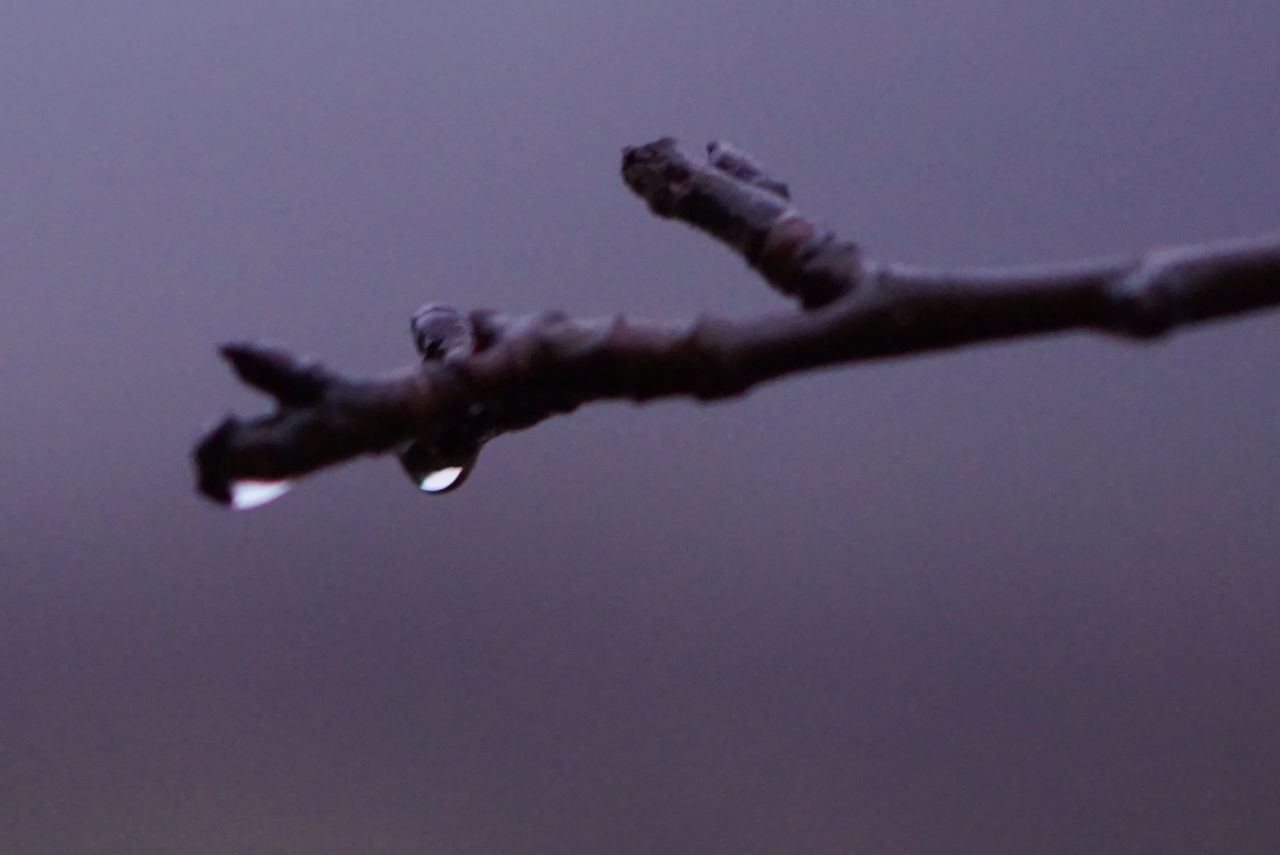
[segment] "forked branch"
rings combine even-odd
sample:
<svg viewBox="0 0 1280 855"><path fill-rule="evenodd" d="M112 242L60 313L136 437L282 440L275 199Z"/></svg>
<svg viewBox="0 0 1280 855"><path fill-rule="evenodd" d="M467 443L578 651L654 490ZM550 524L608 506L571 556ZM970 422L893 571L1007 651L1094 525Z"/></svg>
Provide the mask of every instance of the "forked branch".
<svg viewBox="0 0 1280 855"><path fill-rule="evenodd" d="M745 155L722 143L710 144L707 159L692 157L668 138L623 151L622 178L657 216L679 219L727 243L779 291L798 300L802 309L743 321L703 316L681 323L638 321L619 316L584 321L553 312L522 318L429 304L411 323L421 362L379 378L351 378L273 346L244 342L221 350L243 381L275 398L275 412L247 420L229 415L203 436L194 452L200 491L217 501L247 508L279 493L272 486L357 456L397 451L404 466L424 490L442 491L462 482L484 441L596 400L688 396L705 400L735 396L763 382L804 370L1038 334L1083 329L1139 339L1153 338L1180 326L1280 305L1280 233L1252 239L1157 250L1140 257L994 270L946 271L877 263L791 204L789 189Z"/></svg>

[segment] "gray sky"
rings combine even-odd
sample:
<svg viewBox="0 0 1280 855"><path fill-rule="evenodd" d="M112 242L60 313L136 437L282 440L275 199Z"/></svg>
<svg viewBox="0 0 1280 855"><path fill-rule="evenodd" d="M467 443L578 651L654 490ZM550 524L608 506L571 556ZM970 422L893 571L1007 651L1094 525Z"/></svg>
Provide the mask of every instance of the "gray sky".
<svg viewBox="0 0 1280 855"><path fill-rule="evenodd" d="M966 265L1062 259L1275 229L1280 178L1280 8L1271 0L1214 3L1049 1L702 3L116 0L106 3L11 0L0 7L0 379L5 394L0 469L0 851L8 855L463 853L1251 853L1280 848L1280 381L1275 378L1277 315L1213 326L1147 348L1076 335L815 374L720 405L598 406L494 443L466 487L443 498L420 497L389 460L366 461L317 476L262 511L233 515L195 497L187 454L199 426L228 409L262 408L213 355L222 339L268 336L357 372L411 361L407 317L418 304L680 317L705 309L742 317L780 306L777 298L720 245L647 213L617 179L618 149L663 135L735 141L789 180L800 202L884 260Z"/></svg>

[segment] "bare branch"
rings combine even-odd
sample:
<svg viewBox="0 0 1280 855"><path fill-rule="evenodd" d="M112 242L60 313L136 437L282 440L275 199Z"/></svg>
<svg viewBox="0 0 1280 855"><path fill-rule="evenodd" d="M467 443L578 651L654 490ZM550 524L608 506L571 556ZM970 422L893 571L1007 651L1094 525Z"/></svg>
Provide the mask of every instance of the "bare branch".
<svg viewBox="0 0 1280 855"><path fill-rule="evenodd" d="M520 319L483 311L464 315L449 307L430 304L415 315L412 332L423 362L378 379L349 378L272 346L232 344L222 350L243 381L275 397L276 412L245 421L230 415L204 435L195 452L200 489L207 497L234 505L237 485L281 482L360 455L398 451L403 466L422 488L436 493L462 483L484 441L596 400L686 396L707 400L737 395L762 382L810 369L1037 334L1085 329L1144 340L1184 325L1280 305L1280 236L1159 250L1138 258L988 271L933 271L873 262L790 205L787 189L746 156L719 143L710 146L711 161L697 162L668 139L623 152L623 179L660 216L682 219L731 245L770 282L808 308L739 322L703 316L683 324L614 319L576 320L555 312Z"/></svg>

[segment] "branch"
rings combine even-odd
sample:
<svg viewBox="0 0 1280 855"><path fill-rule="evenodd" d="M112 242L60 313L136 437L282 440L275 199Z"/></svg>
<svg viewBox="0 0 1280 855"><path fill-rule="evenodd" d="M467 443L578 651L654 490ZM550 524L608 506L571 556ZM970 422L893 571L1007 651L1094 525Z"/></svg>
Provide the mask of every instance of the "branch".
<svg viewBox="0 0 1280 855"><path fill-rule="evenodd" d="M874 262L791 203L788 189L747 156L720 142L709 145L707 160L692 158L668 138L623 152L622 178L658 216L681 220L728 244L779 291L798 300L803 309L738 322L703 315L682 324L641 321L620 317L582 320L551 312L523 318L429 304L416 314L411 325L422 362L377 379L351 378L269 344L227 344L221 351L244 382L275 398L276 411L246 421L230 415L204 434L194 453L201 493L224 504L248 508L273 498L297 477L363 454L399 453L401 464L423 490L440 493L463 482L484 442L592 401L686 396L706 400L735 396L761 383L805 370L1039 334L1084 329L1137 339L1151 339L1177 327L1280 305L1280 233L1247 240L1157 250L1141 257L999 270L934 271Z"/></svg>

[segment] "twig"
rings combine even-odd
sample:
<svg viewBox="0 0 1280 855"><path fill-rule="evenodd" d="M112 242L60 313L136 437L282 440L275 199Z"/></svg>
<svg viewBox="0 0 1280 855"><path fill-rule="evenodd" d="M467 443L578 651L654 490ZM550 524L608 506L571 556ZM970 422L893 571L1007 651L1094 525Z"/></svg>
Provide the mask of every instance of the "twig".
<svg viewBox="0 0 1280 855"><path fill-rule="evenodd" d="M669 138L623 151L623 180L660 216L680 219L729 244L776 288L798 300L804 309L740 322L704 316L679 324L612 318L579 321L555 312L520 318L427 305L414 317L413 332L423 362L377 379L350 378L273 346L249 343L223 346L222 352L243 381L275 398L276 412L248 420L229 415L203 436L194 453L201 493L220 502L236 505L239 485L283 482L359 455L398 451L405 469L427 490L429 472L448 471L445 490L464 479L484 441L596 400L688 396L706 400L737 395L762 382L818 367L913 354L1008 338L1083 329L1146 340L1181 326L1280 305L1280 235L1154 251L1139 258L985 271L933 271L873 262L791 204L788 189L745 155L719 142L709 146L707 161L688 156Z"/></svg>

